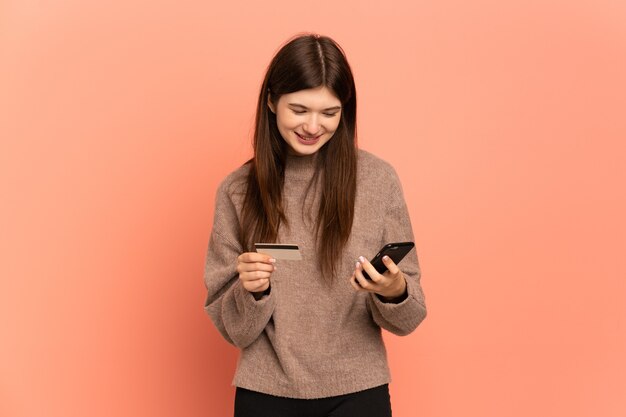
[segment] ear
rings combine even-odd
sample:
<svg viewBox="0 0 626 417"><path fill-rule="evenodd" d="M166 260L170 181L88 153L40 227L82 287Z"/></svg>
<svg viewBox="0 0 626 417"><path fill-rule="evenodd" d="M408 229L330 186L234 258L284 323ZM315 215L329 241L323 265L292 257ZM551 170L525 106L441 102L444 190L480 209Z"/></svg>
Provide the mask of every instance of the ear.
<svg viewBox="0 0 626 417"><path fill-rule="evenodd" d="M274 105L271 100L271 97L268 92L268 95L267 104L271 112L275 114L276 112L276 110Z"/></svg>

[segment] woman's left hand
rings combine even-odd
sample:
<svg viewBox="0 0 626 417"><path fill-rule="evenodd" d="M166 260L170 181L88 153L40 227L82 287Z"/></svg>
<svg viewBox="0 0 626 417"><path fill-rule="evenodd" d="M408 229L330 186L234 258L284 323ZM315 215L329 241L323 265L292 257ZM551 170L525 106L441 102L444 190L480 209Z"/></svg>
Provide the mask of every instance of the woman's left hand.
<svg viewBox="0 0 626 417"><path fill-rule="evenodd" d="M388 269L382 274L378 273L368 260L361 256L356 264L355 270L350 279L350 283L355 289L368 291L380 295L384 301L393 301L404 298L406 291L406 281L402 272L394 262L387 256L383 256L383 262ZM371 280L366 279L363 275L363 270L368 274Z"/></svg>

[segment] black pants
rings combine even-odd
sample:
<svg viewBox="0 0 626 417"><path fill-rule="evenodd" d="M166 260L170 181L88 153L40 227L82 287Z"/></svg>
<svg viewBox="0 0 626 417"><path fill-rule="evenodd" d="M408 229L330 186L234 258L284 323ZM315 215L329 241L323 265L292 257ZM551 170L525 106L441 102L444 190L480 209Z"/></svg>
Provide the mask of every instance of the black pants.
<svg viewBox="0 0 626 417"><path fill-rule="evenodd" d="M297 399L278 397L237 387L235 399L235 417L392 417L388 384L373 388L354 393L319 399Z"/></svg>

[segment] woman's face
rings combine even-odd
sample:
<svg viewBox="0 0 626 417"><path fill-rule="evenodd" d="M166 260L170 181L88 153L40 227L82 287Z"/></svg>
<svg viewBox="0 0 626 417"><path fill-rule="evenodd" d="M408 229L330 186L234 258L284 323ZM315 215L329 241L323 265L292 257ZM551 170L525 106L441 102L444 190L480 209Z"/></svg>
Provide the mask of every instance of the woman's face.
<svg viewBox="0 0 626 417"><path fill-rule="evenodd" d="M268 105L271 111L276 114L278 128L281 135L288 144L292 153L300 156L310 155L318 151L324 144L330 140L338 127L341 115L341 102L326 86L316 87L282 95L275 107L268 99Z"/></svg>

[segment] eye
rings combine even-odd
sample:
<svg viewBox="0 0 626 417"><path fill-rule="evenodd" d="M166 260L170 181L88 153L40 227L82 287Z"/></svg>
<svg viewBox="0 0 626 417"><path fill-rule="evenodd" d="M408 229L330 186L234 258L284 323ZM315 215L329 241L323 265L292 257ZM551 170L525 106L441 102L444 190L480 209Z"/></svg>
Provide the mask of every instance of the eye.
<svg viewBox="0 0 626 417"><path fill-rule="evenodd" d="M302 110L298 110L292 109L292 111L296 114L303 114L307 111Z"/></svg>
<svg viewBox="0 0 626 417"><path fill-rule="evenodd" d="M333 117L336 116L338 112L334 112L336 113L324 113L325 116L331 118L329 117Z"/></svg>

